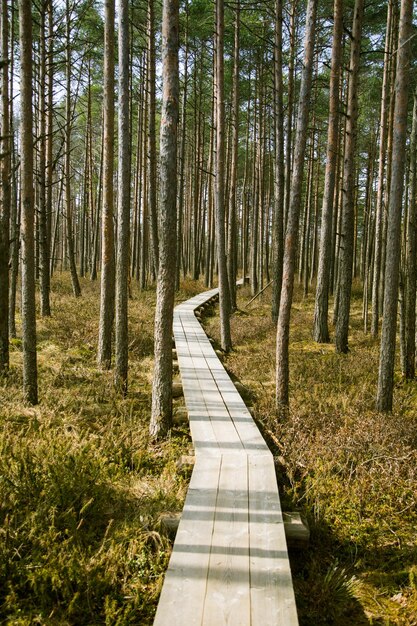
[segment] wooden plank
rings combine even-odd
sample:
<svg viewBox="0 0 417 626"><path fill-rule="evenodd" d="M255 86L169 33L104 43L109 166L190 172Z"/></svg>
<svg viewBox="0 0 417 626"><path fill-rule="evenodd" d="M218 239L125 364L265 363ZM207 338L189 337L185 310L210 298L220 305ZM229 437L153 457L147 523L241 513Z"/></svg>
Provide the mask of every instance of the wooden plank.
<svg viewBox="0 0 417 626"><path fill-rule="evenodd" d="M244 403L214 351L193 311L218 294L218 289L198 295L177 306L174 313L173 330L184 392L196 454L196 462L155 619L156 626L294 626L298 624L283 522L272 456Z"/></svg>
<svg viewBox="0 0 417 626"><path fill-rule="evenodd" d="M154 626L201 626L206 592L211 540L214 523L221 463L221 457L196 461L186 500L160 598L154 622Z"/></svg>
<svg viewBox="0 0 417 626"><path fill-rule="evenodd" d="M250 624L250 586L249 563L249 530L247 456L240 454L230 454L223 457L220 475L211 549L205 604L202 625L207 626L244 626Z"/></svg>
<svg viewBox="0 0 417 626"><path fill-rule="evenodd" d="M203 393L206 409L212 425L213 431L218 443L219 449L224 451L229 450L243 449L243 447L230 416L226 406L209 369L205 357L202 355L200 341L196 341L194 336L190 333L188 337L190 340L189 349L193 351L193 361L196 368L196 375Z"/></svg>
<svg viewBox="0 0 417 626"><path fill-rule="evenodd" d="M274 626L297 626L298 622L283 521L272 455L268 454L256 454L248 456L249 492L250 559L251 594L251 623L263 625L274 624Z"/></svg>
<svg viewBox="0 0 417 626"><path fill-rule="evenodd" d="M202 350L214 382L227 410L229 416L239 439L244 447L249 451L259 450L264 451L268 450L265 442L254 421L240 395L234 386L229 376L215 354L209 342L202 349ZM214 390L211 385L209 390Z"/></svg>
<svg viewBox="0 0 417 626"><path fill-rule="evenodd" d="M211 455L217 453L218 449L217 440L213 430L206 406L202 389L196 373L193 358L190 354L189 345L185 337L184 330L181 319L176 316L174 330L175 335L178 339L177 350L182 382L183 386L184 398L188 413L191 433L196 451L197 456L204 450Z"/></svg>
<svg viewBox="0 0 417 626"><path fill-rule="evenodd" d="M181 345L181 351L179 355L180 370L183 383L184 397L189 416L190 428L197 456L204 453L210 455L217 454L219 450L217 439L207 408L202 385L196 369L195 356L191 355L190 343L187 341L186 347ZM184 334L185 330L181 317L180 320Z"/></svg>

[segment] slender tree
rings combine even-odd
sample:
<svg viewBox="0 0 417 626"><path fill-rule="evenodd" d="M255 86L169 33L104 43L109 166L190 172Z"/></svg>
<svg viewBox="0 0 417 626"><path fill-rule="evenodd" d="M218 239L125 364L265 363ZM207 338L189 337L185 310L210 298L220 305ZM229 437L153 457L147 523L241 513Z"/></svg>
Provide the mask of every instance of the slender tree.
<svg viewBox="0 0 417 626"><path fill-rule="evenodd" d="M306 22L304 48L304 58L298 106L298 115L295 140L294 166L290 192L290 200L284 250L283 275L277 331L276 363L276 399L278 411L286 412L289 402L289 343L290 321L294 281L294 277L301 202L303 177L311 92L316 24L317 0L308 0L306 16Z"/></svg>
<svg viewBox="0 0 417 626"><path fill-rule="evenodd" d="M392 48L393 27L394 19L394 0L389 0L387 10L387 20L384 51L384 66L382 86L379 143L378 172L378 183L376 203L375 250L373 268L371 334L375 338L378 334L380 299L382 252L383 222L386 159L388 136L388 121L390 105L390 82L389 78L391 73L392 58L391 54Z"/></svg>
<svg viewBox="0 0 417 626"><path fill-rule="evenodd" d="M215 8L216 12L215 80L216 98L216 113L215 117L216 135L215 170L215 220L219 282L220 304L221 346L225 352L229 352L232 346L230 326L230 295L226 259L224 186L225 180L225 153L224 92L224 0L216 0Z"/></svg>
<svg viewBox="0 0 417 626"><path fill-rule="evenodd" d="M38 200L39 242L39 266L41 315L45 317L51 315L50 306L50 276L49 253L48 210L47 201L47 182L46 178L47 170L47 135L46 131L47 119L47 101L46 97L47 75L47 0L43 0L40 13L40 51L39 74L39 155L38 178L39 185Z"/></svg>
<svg viewBox="0 0 417 626"><path fill-rule="evenodd" d="M36 328L35 283L34 207L33 186L33 139L32 134L33 124L32 101L32 14L31 9L32 3L28 0L19 0L20 73L21 92L20 96L21 116L20 126L21 178L21 199L22 209L21 228L22 250L22 270L21 274L22 288L21 313L22 317L23 361L23 389L26 400L31 404L38 404L37 369Z"/></svg>
<svg viewBox="0 0 417 626"><path fill-rule="evenodd" d="M129 0L118 0L119 98L118 129L119 140L118 149L118 225L117 248L116 279L115 370L115 384L127 393L128 365L128 290L129 268L130 230L130 171L131 167L130 150L131 139L130 132L129 55Z"/></svg>
<svg viewBox="0 0 417 626"><path fill-rule="evenodd" d="M274 85L275 89L274 107L275 117L275 183L274 187L275 201L273 236L273 252L274 258L272 296L272 320L276 325L278 318L282 280L282 271L284 244L284 198L285 194L284 159L284 123L283 100L282 37L283 7L282 0L276 0L275 9Z"/></svg>
<svg viewBox="0 0 417 626"><path fill-rule="evenodd" d="M406 234L405 283L405 320L404 353L404 363L403 372L406 379L411 380L415 378L416 334L416 280L417 220L417 176L416 161L417 139L417 88L414 95L413 117L410 147L409 197L408 205Z"/></svg>
<svg viewBox="0 0 417 626"><path fill-rule="evenodd" d="M47 237L48 246L47 250L48 266L49 272L51 275L51 243L52 221L53 195L53 175L54 171L53 148L53 134L54 129L53 120L54 116L53 103L54 71L54 65L53 61L54 53L54 7L53 0L46 0L47 22L47 27L48 31L47 38L47 48L46 79L47 83L46 94L46 126L45 130L46 136L46 167L45 180L46 188L45 193L46 197L45 201L46 209ZM47 290L50 291L50 285L48 281Z"/></svg>
<svg viewBox="0 0 417 626"><path fill-rule="evenodd" d="M150 433L153 438L159 438L165 436L171 425L172 413L172 328L176 270L176 227L177 213L176 209L177 183L177 130L179 111L179 82L178 59L179 33L179 9L178 0L164 0L163 5L162 38L162 59L163 87L160 141L160 225L159 263L155 325L155 364L152 395L152 412L150 426Z"/></svg>
<svg viewBox="0 0 417 626"><path fill-rule="evenodd" d="M11 154L11 163L12 167L11 176L11 207L10 218L9 275L9 310L8 314L9 336L14 339L17 336L15 315L19 261L20 237L20 206L17 179L17 152L14 139L14 86L13 81L10 81L9 89L10 93L10 113L9 118L10 122ZM10 40L14 38L14 29L16 10L16 3L12 1L10 15ZM9 59L10 71L10 76L14 76L15 65L14 61L15 57L14 50L14 46L10 46L10 55Z"/></svg>
<svg viewBox="0 0 417 626"><path fill-rule="evenodd" d="M189 42L189 8L188 1L186 0L184 9L186 18L184 38L185 38L184 67L182 102L181 123L181 138L180 157L179 192L178 210L177 225L177 265L176 288L179 289L180 283L181 264L183 248L183 219L184 207L185 185L185 165L186 155L187 133L187 112L188 90L188 80Z"/></svg>
<svg viewBox="0 0 417 626"><path fill-rule="evenodd" d="M237 181L238 159L239 121L239 83L240 53L240 0L237 1L235 12L233 63L232 108L231 106L232 128L231 153L230 176L230 192L229 211L228 234L227 259L227 264L230 293L230 302L231 310L237 309L236 298L236 279L237 275L236 260L236 249L237 243L236 239L237 207Z"/></svg>
<svg viewBox="0 0 417 626"><path fill-rule="evenodd" d="M410 79L410 41L412 22L413 0L402 0L401 5L398 44L395 92L394 127L392 154L392 164L388 213L387 245L386 258L384 299L384 311L381 340L378 385L376 404L377 410L386 412L392 410L397 317L400 251L401 239L401 217L404 182L408 103L408 90Z"/></svg>
<svg viewBox="0 0 417 626"><path fill-rule="evenodd" d="M154 274L157 275L158 271L159 254L158 218L157 211L157 187L156 164L156 63L155 40L155 17L154 0L148 0L148 65L147 70L148 86L149 108L148 139L148 192L150 219L150 231L152 247L152 257Z"/></svg>
<svg viewBox="0 0 417 626"><path fill-rule="evenodd" d="M347 113L345 143L343 179L342 196L342 225L339 264L339 281L336 329L336 348L338 352L344 353L348 352L348 341L353 263L354 257L355 195L354 191L355 183L355 161L357 130L358 106L358 85L362 28L364 5L364 0L355 0L350 57Z"/></svg>
<svg viewBox="0 0 417 626"><path fill-rule="evenodd" d="M9 298L9 232L11 197L11 151L9 109L9 44L8 11L7 0L0 0L1 62L0 128L0 179L1 183L0 196L0 372L8 368L9 364L9 320L8 316Z"/></svg>
<svg viewBox="0 0 417 626"><path fill-rule="evenodd" d="M332 233L334 189L336 176L338 149L339 111L339 97L340 73L342 50L343 20L343 0L334 0L334 18L332 52L329 109L329 121L327 143L325 182L322 211L319 259L315 305L313 336L316 342L329 342L328 317L328 304L331 262L331 241Z"/></svg>
<svg viewBox="0 0 417 626"><path fill-rule="evenodd" d="M66 0L66 40L65 44L66 66L66 86L65 109L65 162L64 166L65 192L66 238L67 236L68 256L73 292L76 298L81 295L81 290L76 267L73 226L73 211L71 181L71 156L72 148L71 144L72 116L73 111L72 106L71 81L72 77L72 52L71 29L71 9L70 0Z"/></svg>
<svg viewBox="0 0 417 626"><path fill-rule="evenodd" d="M115 4L114 0L105 0L105 32L104 55L104 103L103 140L104 144L103 161L103 197L102 220L102 257L101 280L100 317L97 361L103 368L111 368L111 359L112 331L114 315L115 283L114 248L113 208L114 202L113 196L114 154L114 93L115 89L114 70L114 32Z"/></svg>

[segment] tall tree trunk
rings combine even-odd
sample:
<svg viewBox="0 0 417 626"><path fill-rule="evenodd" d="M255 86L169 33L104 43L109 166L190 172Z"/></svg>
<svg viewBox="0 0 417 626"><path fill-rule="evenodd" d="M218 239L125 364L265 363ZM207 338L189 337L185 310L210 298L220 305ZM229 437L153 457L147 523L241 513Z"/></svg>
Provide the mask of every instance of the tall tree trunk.
<svg viewBox="0 0 417 626"><path fill-rule="evenodd" d="M132 243L131 262L131 275L138 280L140 275L140 209L141 187L142 146L143 110L143 100L144 86L142 80L139 90L139 102L137 118L136 149L136 161L135 165L133 201L133 235L131 239Z"/></svg>
<svg viewBox="0 0 417 626"><path fill-rule="evenodd" d="M393 9L393 21L391 42L389 76L390 94L390 100L388 118L387 145L386 160L386 182L384 190L384 205L382 220L381 257L381 267L379 285L379 316L383 316L383 307L385 283L386 256L387 244L388 218L388 208L389 202L392 167L394 124L395 91L397 46L399 27L399 4L395 1Z"/></svg>
<svg viewBox="0 0 417 626"><path fill-rule="evenodd" d="M177 241L176 288L179 289L180 283L181 264L183 247L183 222L184 206L185 184L185 165L186 153L187 131L187 112L188 90L188 71L189 39L188 35L189 25L189 13L188 0L185 4L186 23L184 36L185 40L184 67L183 92L182 101L181 128L180 168L179 191L178 213L177 222Z"/></svg>
<svg viewBox="0 0 417 626"><path fill-rule="evenodd" d="M417 197L417 180L416 161L417 139L417 88L414 94L413 119L412 130L410 144L410 175L408 208L407 225L405 289L405 330L404 363L404 375L406 379L411 380L415 378L416 333L416 259Z"/></svg>
<svg viewBox="0 0 417 626"><path fill-rule="evenodd" d="M237 235L236 231L237 199L237 179L238 157L239 121L239 96L240 40L240 0L237 0L235 11L234 42L233 57L233 74L231 122L232 124L232 150L230 172L230 191L227 258L228 276L230 292L230 302L231 310L237 309L236 298L236 279L237 275L236 260Z"/></svg>
<svg viewBox="0 0 417 626"><path fill-rule="evenodd" d="M129 268L130 230L130 176L131 166L130 151L131 141L130 124L129 61L129 0L118 0L119 98L118 129L119 145L118 152L118 226L117 247L116 282L115 365L115 383L126 395L128 376L128 290Z"/></svg>
<svg viewBox="0 0 417 626"><path fill-rule="evenodd" d="M7 0L0 0L0 20L1 48L0 52L2 61L1 74L0 121L0 178L1 182L0 197L0 372L9 368L9 320L8 316L9 300L9 233L11 198L11 151L9 109L9 45L8 12Z"/></svg>
<svg viewBox="0 0 417 626"><path fill-rule="evenodd" d="M20 133L21 141L21 194L22 212L21 227L22 249L22 298L21 305L23 352L23 389L26 400L33 405L38 403L37 368L36 327L35 286L34 206L33 187L33 143L32 130L33 126L32 103L32 24L31 3L26 0L19 0L20 59L21 111Z"/></svg>
<svg viewBox="0 0 417 626"><path fill-rule="evenodd" d="M244 176L242 192L242 271L244 284L246 284L248 279L249 264L248 260L249 252L249 208L250 170L251 172L250 163L251 150L250 137L251 115L251 95L249 91L248 101L247 120L245 151L245 157Z"/></svg>
<svg viewBox="0 0 417 626"><path fill-rule="evenodd" d="M154 0L148 0L148 66L147 70L148 84L149 108L148 145L148 191L149 203L150 229L152 248L153 269L156 276L158 273L159 246L158 227L157 202L156 161L156 125L155 121L156 111L156 65L155 42L155 19Z"/></svg>
<svg viewBox="0 0 417 626"><path fill-rule="evenodd" d="M91 271L90 280L94 282L97 278L97 269L100 246L100 232L101 212L103 179L103 170L104 148L104 128L101 134L101 141L100 160L98 180L98 187L96 199L96 212L93 237Z"/></svg>
<svg viewBox="0 0 417 626"><path fill-rule="evenodd" d="M78 278L75 259L74 241L72 211L71 184L71 134L72 118L71 95L71 85L72 61L71 48L72 44L71 39L71 15L70 0L66 0L66 90L65 115L65 203L68 255L73 292L76 298L81 295L81 290Z"/></svg>
<svg viewBox="0 0 417 626"><path fill-rule="evenodd" d="M104 60L104 122L103 126L104 132L103 140L104 144L103 161L103 199L102 222L102 257L101 280L100 319L99 329L98 352L97 359L100 366L107 369L111 368L112 332L114 313L115 284L114 249L113 208L114 201L113 196L114 154L114 89L115 85L114 74L114 30L115 8L114 0L105 0L105 37Z"/></svg>
<svg viewBox="0 0 417 626"><path fill-rule="evenodd" d="M141 254L140 265L140 288L145 289L147 283L149 252L149 219L148 196L148 169L146 165L143 168L141 188L142 192L141 202L142 210ZM147 130L148 126L149 97L148 90L146 90L144 101L144 111L143 118L144 122L143 129L143 143L142 147L143 153L143 161L145 164L146 160ZM148 72L148 67L146 71Z"/></svg>
<svg viewBox="0 0 417 626"><path fill-rule="evenodd" d="M317 169L315 177L314 198L314 220L312 240L311 265L310 266L310 285L312 285L316 276L317 269L318 253L317 249L318 239L319 210L318 208L319 204L319 190L321 175L320 177L321 154L321 146L318 139L317 150L317 163L316 165Z"/></svg>
<svg viewBox="0 0 417 626"><path fill-rule="evenodd" d="M304 213L303 226L300 245L298 273L299 271L299 283L304 285L304 296L308 296L308 267L309 245L311 225L311 217L313 197L314 156L315 134L313 129L309 144L308 169L306 189L304 205ZM313 113L312 125L314 130L315 122L315 117Z"/></svg>
<svg viewBox="0 0 417 626"><path fill-rule="evenodd" d="M230 295L227 272L226 260L224 186L225 168L225 148L224 99L224 0L216 0L216 66L215 70L216 104L215 124L216 128L215 175L215 214L217 249L219 282L220 306L221 346L225 352L230 351L232 344L230 326Z"/></svg>
<svg viewBox="0 0 417 626"><path fill-rule="evenodd" d="M274 82L275 92L274 104L275 126L275 165L274 204L273 235L273 274L272 297L272 320L276 325L278 318L282 281L284 242L284 195L285 191L284 184L284 125L283 102L282 43L283 4L282 0L276 0L275 9L275 45L274 68Z"/></svg>
<svg viewBox="0 0 417 626"><path fill-rule="evenodd" d="M152 394L152 412L150 426L151 437L158 438L165 436L171 425L172 413L172 325L175 290L176 262L176 225L177 213L176 209L177 193L177 129L179 110L179 75L178 71L179 19L179 11L178 0L164 0L163 5L162 39L163 91L160 139L160 248L155 325L155 363Z"/></svg>
<svg viewBox="0 0 417 626"><path fill-rule="evenodd" d="M291 180L293 153L293 119L294 97L295 71L296 40L297 38L297 22L296 17L298 0L292 0L291 6L289 35L290 39L290 56L288 70L288 86L287 109L286 149L285 180L285 201L284 224L284 233L286 229L291 193Z"/></svg>
<svg viewBox="0 0 417 626"><path fill-rule="evenodd" d="M393 16L393 0L389 0L388 5L387 21L384 53L385 51L381 102L380 125L379 153L378 164L378 182L376 206L375 255L373 273L371 334L375 338L378 334L379 313L380 305L379 300L381 269L382 249L383 205L385 187L384 182L388 133L388 120L390 96L390 85L389 80L391 60L391 47Z"/></svg>
<svg viewBox="0 0 417 626"><path fill-rule="evenodd" d="M343 181L342 222L340 258L338 300L338 313L336 323L336 331L335 335L337 352L348 353L348 340L351 296L354 243L355 199L354 191L355 183L355 161L357 130L358 106L358 86L362 24L363 20L364 0L356 0L354 9L349 72L348 100L345 143Z"/></svg>
<svg viewBox="0 0 417 626"><path fill-rule="evenodd" d="M260 113L261 109L261 93L259 85L259 64L257 64L255 78L254 110L253 114L254 138L254 142L252 164L252 193L250 193L252 209L251 231L250 268L250 281L251 295L255 296L258 291L258 250L259 239L258 235L259 225L259 189L260 185L258 164L261 157L260 136L260 122L258 112Z"/></svg>
<svg viewBox="0 0 417 626"><path fill-rule="evenodd" d="M19 260L20 236L20 221L21 207L19 197L17 178L17 159L15 142L14 121L14 96L13 81L10 81L9 110L11 160L11 196L10 219L10 246L9 250L10 262L8 319L9 335L12 339L16 337L16 322L15 318L17 287ZM10 34L10 40L14 40L14 31L16 3L13 1L11 5ZM14 76L14 47L10 46L10 76Z"/></svg>
<svg viewBox="0 0 417 626"><path fill-rule="evenodd" d="M408 94L410 59L410 41L412 22L413 0L402 0L401 7L398 44L395 92L394 126L391 180L388 213L388 220L384 301L384 314L382 328L377 396L376 403L377 410L386 412L392 410L397 317L400 251L401 237L401 217L404 181L406 139L407 129Z"/></svg>
<svg viewBox="0 0 417 626"><path fill-rule="evenodd" d="M336 178L338 147L340 70L342 54L343 14L343 0L334 0L334 19L330 87L329 114L325 178L322 211L319 256L314 318L313 337L316 342L329 342L328 317L328 305L331 263L331 247L333 216L334 207L333 203Z"/></svg>
<svg viewBox="0 0 417 626"><path fill-rule="evenodd" d="M294 281L295 265L300 213L305 155L312 81L314 50L317 4L317 0L308 0L306 19L306 24L304 50L304 59L299 98L297 126L296 130L294 167L291 185L290 201L285 241L283 268L283 278L277 329L276 366L276 399L278 411L285 413L288 407L289 401L288 389L289 385L289 343L290 321Z"/></svg>
<svg viewBox="0 0 417 626"><path fill-rule="evenodd" d="M207 183L208 187L207 198L208 211L207 209L208 218L207 229L206 254L205 281L206 287L211 288L213 279L214 245L213 247L214 234L213 221L214 223L213 196L213 181L212 172L213 168L214 132L213 124L210 130L210 140L208 160L207 169L209 174ZM212 116L213 114L213 106L212 108Z"/></svg>
<svg viewBox="0 0 417 626"><path fill-rule="evenodd" d="M54 169L53 154L53 118L54 114L53 107L54 64L53 62L54 50L54 23L53 0L46 0L48 38L47 47L47 59L46 78L47 82L46 105L46 178L46 197L45 201L46 207L47 237L48 248L47 249L49 276L51 276L51 251L52 229L52 215L53 173ZM50 289L50 284L47 288Z"/></svg>
<svg viewBox="0 0 417 626"><path fill-rule="evenodd" d="M47 145L46 122L47 112L46 89L47 75L46 40L47 36L46 29L47 3L44 1L40 13L41 24L40 33L40 56L39 79L39 167L38 175L39 189L39 209L38 213L39 225L39 248L40 270L40 306L42 316L50 316L50 279L49 256L50 252L49 247L48 229L47 184L46 176L47 170L46 151ZM48 61L52 64L52 58Z"/></svg>

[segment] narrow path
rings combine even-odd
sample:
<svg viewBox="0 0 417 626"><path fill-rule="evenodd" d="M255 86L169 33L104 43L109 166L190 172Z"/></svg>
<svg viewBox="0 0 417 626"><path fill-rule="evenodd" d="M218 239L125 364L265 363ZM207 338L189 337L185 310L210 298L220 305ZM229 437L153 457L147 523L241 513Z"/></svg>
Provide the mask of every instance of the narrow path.
<svg viewBox="0 0 417 626"><path fill-rule="evenodd" d="M272 455L244 403L216 354L194 313L199 307L218 297L218 289L202 293L177 306L174 313L174 335L184 394L196 456L196 460L155 619L154 626L296 626L298 622L281 509Z"/></svg>

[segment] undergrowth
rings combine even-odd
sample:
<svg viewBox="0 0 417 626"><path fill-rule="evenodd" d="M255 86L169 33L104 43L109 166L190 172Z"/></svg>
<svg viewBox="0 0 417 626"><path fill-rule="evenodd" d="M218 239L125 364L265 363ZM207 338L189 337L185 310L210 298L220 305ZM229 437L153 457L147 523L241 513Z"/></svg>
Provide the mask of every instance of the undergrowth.
<svg viewBox="0 0 417 626"><path fill-rule="evenodd" d="M130 303L129 392L125 399L114 391L112 373L97 369L98 286L84 280L82 299L73 299L68 275L54 276L51 319L38 320L40 405L28 408L22 401L21 338L12 341L10 371L0 381L0 623L27 626L151 624L171 547L159 521L162 512L181 509L187 482L175 463L189 445L188 432L176 430L165 444L152 445L148 438L153 359L153 316L155 300L154 291L134 292ZM257 422L274 452L283 510L300 510L308 520L312 534L308 551L290 553L300 626L417 626L417 456L416 383L405 384L397 372L394 412L387 416L374 412L379 343L363 333L359 295L353 298L349 354L337 356L332 345L316 345L311 338L314 299L296 294L292 315L290 355L291 365L291 410L286 421L277 421L274 400L275 329L270 320L270 302L267 293L246 307L250 297L246 287L239 292L239 309L232 318L234 350L226 359L226 367L251 390ZM177 297L179 301L203 290L205 286L188 280ZM210 334L219 339L218 318L205 319Z"/></svg>
<svg viewBox="0 0 417 626"><path fill-rule="evenodd" d="M18 625L105 625L151 624L171 546L160 525L160 512L181 510L187 483L176 467L176 461L189 444L188 433L178 430L162 445L152 445L148 438L153 358L153 322L155 295L153 291L134 292L130 305L129 392L125 399L114 391L112 373L99 370L95 362L98 326L98 285L83 280L83 298L73 299L68 275L56 275L53 282L51 304L52 318L38 319L39 406L29 407L23 403L21 366L22 358L20 337L12 341L10 371L0 379L0 623ZM178 299L183 299L201 290L201 285L189 282L184 284Z"/></svg>
<svg viewBox="0 0 417 626"><path fill-rule="evenodd" d="M232 318L234 350L227 358L226 367L253 392L255 417L274 451L283 510L300 510L310 523L311 541L308 551L290 554L301 626L333 625L338 626L382 625L417 626L417 455L416 382L404 383L397 371L393 414L377 414L374 409L380 344L363 333L359 293L353 292L350 338L350 352L346 355L336 355L333 345L315 344L311 338L314 304L314 297L303 298L300 292L296 292L293 309L290 342L290 413L285 421L278 420L275 408L275 329L270 318L270 296L266 294L246 307L251 295L246 287L239 292L238 310ZM207 320L208 332L218 340L218 320Z"/></svg>

